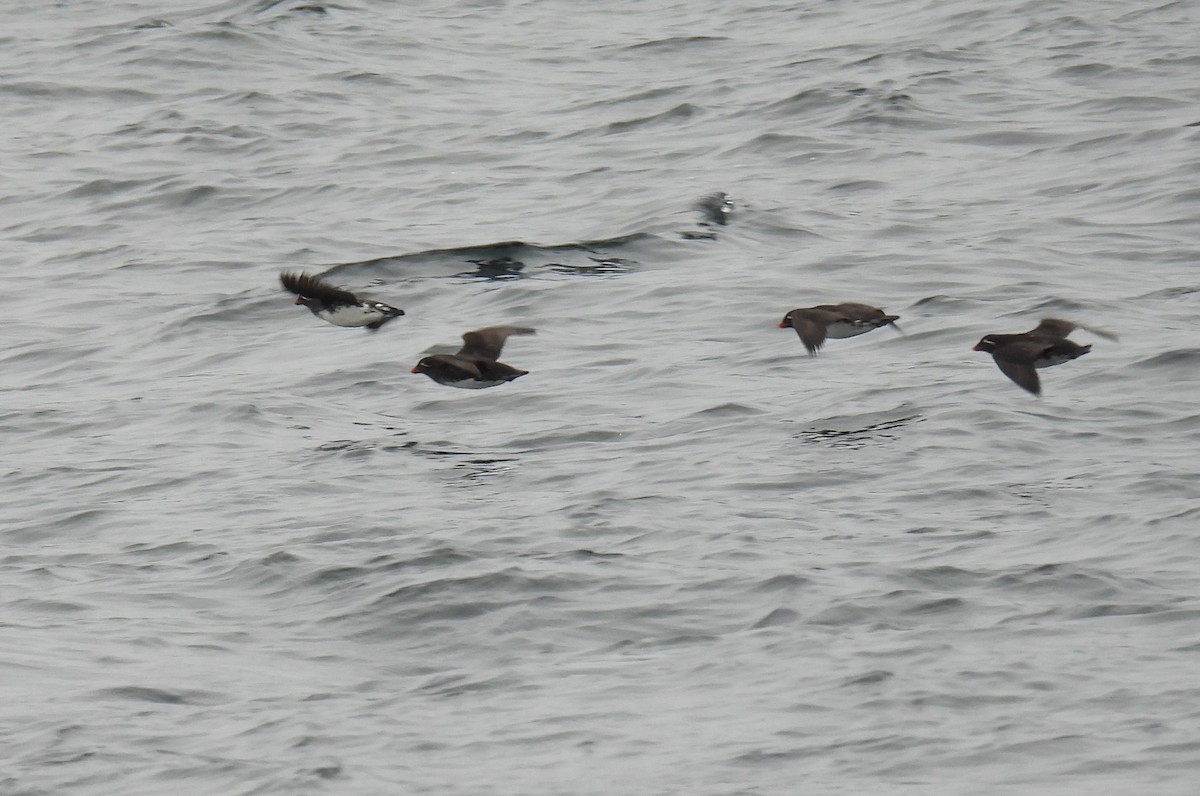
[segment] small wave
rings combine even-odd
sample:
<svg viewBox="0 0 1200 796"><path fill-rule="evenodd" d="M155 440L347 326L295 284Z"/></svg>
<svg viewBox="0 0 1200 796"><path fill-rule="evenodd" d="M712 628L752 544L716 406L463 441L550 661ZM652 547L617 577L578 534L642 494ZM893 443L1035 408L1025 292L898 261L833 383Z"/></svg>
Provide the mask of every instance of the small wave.
<svg viewBox="0 0 1200 796"><path fill-rule="evenodd" d="M675 124L702 113L702 109L689 103L682 103L674 107L656 114L610 123L603 128L603 133L608 135L623 134L649 127L665 124Z"/></svg>
<svg viewBox="0 0 1200 796"><path fill-rule="evenodd" d="M496 281L517 279L550 273L572 276L618 276L636 271L646 259L661 260L672 256L670 239L649 230L604 238L557 244L546 244L515 240L421 251L337 264L325 270L321 276L330 277L367 276L375 280L438 276ZM682 231L681 235L687 240L715 238L714 226L727 226L733 214L733 201L725 192L714 192L697 201L692 208L700 214L699 231Z"/></svg>
<svg viewBox="0 0 1200 796"><path fill-rule="evenodd" d="M620 262L622 271L630 269L638 262L634 259L608 255L608 251L618 251L655 238L648 234L633 234L614 238L571 243L546 245L513 240L488 244L430 250L346 263L331 267L322 274L326 277L354 275L361 273L391 275L399 278L440 275L492 280L517 278L529 275L527 268L549 269L562 273L588 273ZM463 265L472 266L467 270L460 270Z"/></svg>
<svg viewBox="0 0 1200 796"><path fill-rule="evenodd" d="M641 42L624 47L625 51L634 52L648 50L668 50L677 51L697 45L704 45L718 42L727 41L727 37L719 36L695 35L693 36L677 36Z"/></svg>
<svg viewBox="0 0 1200 796"><path fill-rule="evenodd" d="M1200 366L1200 348L1184 348L1165 352L1133 364L1128 367L1137 370L1150 370L1164 368L1178 368L1190 373L1195 373Z"/></svg>
<svg viewBox="0 0 1200 796"><path fill-rule="evenodd" d="M184 705L194 705L215 704L218 700L215 694L197 691L171 691L151 687L139 686L124 686L105 689L94 692L95 696L103 699L112 698L165 704Z"/></svg>

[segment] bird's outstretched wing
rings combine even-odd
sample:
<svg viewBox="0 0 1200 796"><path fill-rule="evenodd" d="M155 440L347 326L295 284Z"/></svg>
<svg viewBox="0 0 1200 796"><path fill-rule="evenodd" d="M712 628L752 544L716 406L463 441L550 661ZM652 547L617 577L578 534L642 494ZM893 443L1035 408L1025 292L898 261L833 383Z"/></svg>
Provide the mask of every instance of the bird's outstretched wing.
<svg viewBox="0 0 1200 796"><path fill-rule="evenodd" d="M999 369L1016 384L1035 395L1040 395L1040 380L1033 363L1052 345L1046 343L1030 342L1020 342L1007 345L992 356Z"/></svg>
<svg viewBox="0 0 1200 796"><path fill-rule="evenodd" d="M359 300L353 293L333 286L321 280L317 277L304 273L282 272L279 277L284 288L299 296L318 299L330 305L351 305L358 304Z"/></svg>
<svg viewBox="0 0 1200 796"><path fill-rule="evenodd" d="M508 337L512 335L528 335L536 333L533 328L513 326L497 326L467 332L462 335L464 344L458 353L460 356L477 357L494 361L498 358Z"/></svg>

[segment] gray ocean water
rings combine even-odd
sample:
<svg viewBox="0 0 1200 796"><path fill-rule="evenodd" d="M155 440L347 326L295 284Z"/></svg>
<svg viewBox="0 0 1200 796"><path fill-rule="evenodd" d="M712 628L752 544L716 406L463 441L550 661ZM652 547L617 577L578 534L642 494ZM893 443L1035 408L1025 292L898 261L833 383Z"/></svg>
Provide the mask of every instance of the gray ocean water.
<svg viewBox="0 0 1200 796"><path fill-rule="evenodd" d="M4 4L0 41L0 224L4 270L0 288L0 795L103 794L1192 794L1200 792L1200 213L1200 12L1195 4L1102 1L608 2L138 1ZM1044 397L1025 394L971 347L984 333L1028 330L1043 316L1065 317L1120 335L1119 343L1077 331L1090 355L1043 373ZM537 337L510 339L503 359L531 374L490 391L454 391L408 371L425 352L455 348L462 331L503 322L537 326ZM379 333L324 325L278 287L281 269L304 270L407 309ZM832 342L814 359L778 321L791 308L849 299L901 314L901 328Z"/></svg>

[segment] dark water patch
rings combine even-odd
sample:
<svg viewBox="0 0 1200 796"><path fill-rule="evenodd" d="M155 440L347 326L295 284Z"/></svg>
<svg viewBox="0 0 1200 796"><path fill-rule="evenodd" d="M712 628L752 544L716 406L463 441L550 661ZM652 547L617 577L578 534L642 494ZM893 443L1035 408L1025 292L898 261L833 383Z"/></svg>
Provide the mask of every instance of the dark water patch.
<svg viewBox="0 0 1200 796"><path fill-rule="evenodd" d="M320 453L332 453L348 459L365 458L377 454L386 454L403 451L411 451L417 443L411 441L373 440L334 440L317 445L314 450Z"/></svg>
<svg viewBox="0 0 1200 796"><path fill-rule="evenodd" d="M968 711L979 710L989 705L1013 705L1028 701L1030 697L1021 695L987 694L980 693L966 694L942 694L926 693L912 698L910 702L913 706L925 708L932 707L944 707L951 708L957 711Z"/></svg>
<svg viewBox="0 0 1200 796"><path fill-rule="evenodd" d="M346 82L352 84L368 84L390 89L396 88L400 85L397 80L387 75L371 71L346 70L328 75L330 79Z"/></svg>
<svg viewBox="0 0 1200 796"><path fill-rule="evenodd" d="M758 749L739 754L729 760L732 765L776 768L782 764L816 756L828 753L826 748L814 748L777 751Z"/></svg>
<svg viewBox="0 0 1200 796"><path fill-rule="evenodd" d="M58 509L48 508L38 520L11 523L6 530L5 538L11 542L39 542L66 535L72 536L87 531L97 531L118 515L108 509L87 509L79 510L73 507Z"/></svg>
<svg viewBox="0 0 1200 796"><path fill-rule="evenodd" d="M196 691L172 691L150 687L136 686L125 686L103 689L93 692L93 696L99 699L114 699L175 705L206 705L219 704L220 700L216 694L210 692Z"/></svg>
<svg viewBox="0 0 1200 796"><path fill-rule="evenodd" d="M280 551L251 559L237 559L222 551L199 560L214 577L224 581L236 582L253 589L273 590L277 594L287 594L295 589L298 576L308 565L307 561L288 551Z"/></svg>
<svg viewBox="0 0 1200 796"><path fill-rule="evenodd" d="M1193 374L1200 372L1200 348L1182 348L1165 352L1129 365L1124 370L1142 371L1166 369L1177 370L1182 373Z"/></svg>
<svg viewBox="0 0 1200 796"><path fill-rule="evenodd" d="M1190 104L1180 99L1140 95L1138 96L1117 96L1086 100L1066 107L1066 109L1081 115L1092 114L1109 119L1118 118L1124 114L1136 114L1190 108Z"/></svg>
<svg viewBox="0 0 1200 796"><path fill-rule="evenodd" d="M613 97L607 96L601 99L580 102L571 106L573 111L596 110L608 111L615 103L634 103L655 101L677 96L686 92L683 87L668 85L645 88L638 88L627 94Z"/></svg>
<svg viewBox="0 0 1200 796"><path fill-rule="evenodd" d="M791 591L811 585L812 581L808 578L799 575L791 574L786 574L774 576L754 585L753 590L760 592Z"/></svg>
<svg viewBox="0 0 1200 796"><path fill-rule="evenodd" d="M28 82L10 82L0 83L0 96L9 95L36 100L75 101L93 99L104 99L132 103L149 103L159 99L157 95L139 90L124 88L109 88L98 86L80 86L32 81Z"/></svg>
<svg viewBox="0 0 1200 796"><path fill-rule="evenodd" d="M78 603L54 600L21 598L8 603L15 609L41 615L48 614L75 614L93 610L89 607Z"/></svg>
<svg viewBox="0 0 1200 796"><path fill-rule="evenodd" d="M605 277L618 276L630 273L636 269L637 263L628 259L616 257L588 257L590 264L550 262L546 266L549 270L559 273L574 276L598 276Z"/></svg>
<svg viewBox="0 0 1200 796"><path fill-rule="evenodd" d="M1079 608L1065 613L1069 618L1082 619L1101 618L1117 616L1129 616L1158 613L1163 611L1170 610L1167 606L1160 604L1108 604L1100 604Z"/></svg>
<svg viewBox="0 0 1200 796"><path fill-rule="evenodd" d="M319 570L304 578L304 587L309 588L340 587L347 584L352 585L356 582L367 580L372 574L372 570L364 567L331 567L327 569Z"/></svg>
<svg viewBox="0 0 1200 796"><path fill-rule="evenodd" d="M324 15L328 13L326 4L313 3L306 0L260 0L249 10L253 14L259 15L278 10L288 13Z"/></svg>
<svg viewBox="0 0 1200 796"><path fill-rule="evenodd" d="M730 155L749 154L787 158L811 158L820 154L845 152L850 147L833 143L808 136L779 133L762 133L731 149Z"/></svg>
<svg viewBox="0 0 1200 796"><path fill-rule="evenodd" d="M638 53L648 52L657 55L667 52L679 52L700 45L709 45L729 40L725 36L693 35L691 36L675 36L627 45L622 48L625 52Z"/></svg>
<svg viewBox="0 0 1200 796"><path fill-rule="evenodd" d="M1066 183L1038 190L1036 195L1055 198L1086 193L1102 187L1102 183L1092 182L1085 182L1081 183Z"/></svg>
<svg viewBox="0 0 1200 796"><path fill-rule="evenodd" d="M842 487L868 476L864 470L841 467L823 467L819 470L815 470L786 478L770 479L743 480L730 482L728 487L733 490L744 491L748 493L763 493L794 494L800 492L830 487ZM805 528L816 528L805 524L801 524Z"/></svg>
<svg viewBox="0 0 1200 796"><path fill-rule="evenodd" d="M1132 135L1122 133L1120 134L1110 134L1085 138L1073 141L1054 150L1069 154L1091 153L1094 149L1107 153L1116 150L1129 148L1132 144Z"/></svg>
<svg viewBox="0 0 1200 796"><path fill-rule="evenodd" d="M63 197L76 198L84 198L91 199L125 193L151 185L159 181L155 179L127 180L97 179L73 188L64 193Z"/></svg>
<svg viewBox="0 0 1200 796"><path fill-rule="evenodd" d="M398 587L372 602L373 607L400 605L418 605L428 602L431 597L441 600L445 596L496 593L512 598L518 595L545 594L551 592L569 591L578 587L578 583L567 577L544 577L529 575L516 568L511 568L503 571L455 578L449 577ZM508 603L495 603L495 608Z"/></svg>
<svg viewBox="0 0 1200 796"><path fill-rule="evenodd" d="M867 685L876 685L888 681L894 677L894 673L884 670L873 670L863 674L850 677L842 681L842 687L855 687Z"/></svg>
<svg viewBox="0 0 1200 796"><path fill-rule="evenodd" d="M525 267L525 262L506 256L483 259L468 259L467 262L475 266L477 270L467 273L461 273L456 276L494 280L518 277Z"/></svg>
<svg viewBox="0 0 1200 796"><path fill-rule="evenodd" d="M290 9L290 13L311 16L324 16L328 15L330 6L310 3L296 6Z"/></svg>
<svg viewBox="0 0 1200 796"><path fill-rule="evenodd" d="M830 122L830 127L883 127L901 129L942 129L950 126L950 121L941 121L936 114L920 106L909 93L873 87L858 87L848 91L856 100L838 119Z"/></svg>
<svg viewBox="0 0 1200 796"><path fill-rule="evenodd" d="M978 585L990 576L948 565L940 565L934 567L909 569L902 571L904 581L912 581L930 589L945 590L957 590Z"/></svg>
<svg viewBox="0 0 1200 796"><path fill-rule="evenodd" d="M995 577L992 582L993 587L1025 593L1044 593L1070 596L1075 599L1100 600L1117 596L1124 589L1110 574L1069 564L1045 564L1017 573L1006 573Z"/></svg>
<svg viewBox="0 0 1200 796"><path fill-rule="evenodd" d="M827 187L828 191L843 193L855 193L880 190L887 188L888 184L882 181L867 179L860 179L849 181L836 183Z"/></svg>
<svg viewBox="0 0 1200 796"><path fill-rule="evenodd" d="M506 610L518 604L518 600L456 599L448 598L435 603L421 603L403 606L390 606L381 602L371 605L351 616L334 617L327 621L340 623L349 620L370 625L373 618L379 621L378 626L364 631L364 638L388 638L408 632L432 632L437 629L445 629L443 623L457 624Z"/></svg>
<svg viewBox="0 0 1200 796"><path fill-rule="evenodd" d="M409 558L399 558L393 555L376 556L360 566L374 573L428 572L464 564L477 560L479 556L451 546L441 546Z"/></svg>
<svg viewBox="0 0 1200 796"><path fill-rule="evenodd" d="M448 443L433 443L439 447L431 447L424 443L411 442L406 445L415 454L436 459L443 458L457 459L464 458L466 464L485 466L490 465L502 465L511 464L519 461L519 459L506 455L494 454L490 452L477 449L462 450L445 447Z"/></svg>
<svg viewBox="0 0 1200 796"><path fill-rule="evenodd" d="M800 617L799 613L794 610L786 608L775 608L766 615L751 625L751 629L759 629L795 623Z"/></svg>
<svg viewBox="0 0 1200 796"><path fill-rule="evenodd" d="M951 136L950 140L958 143L971 144L990 148L995 147L1013 147L1028 148L1049 146L1061 141L1063 136L1057 133L1046 133L1028 130L995 130L997 131L978 132Z"/></svg>
<svg viewBox="0 0 1200 796"><path fill-rule="evenodd" d="M960 598L944 598L934 600L924 601L907 607L903 610L903 614L918 615L956 613L967 607L967 602Z"/></svg>
<svg viewBox="0 0 1200 796"><path fill-rule="evenodd" d="M1197 203L1200 203L1200 189L1189 188L1184 190L1172 192L1164 197L1173 205L1177 205L1181 208L1190 208L1195 207Z"/></svg>
<svg viewBox="0 0 1200 796"><path fill-rule="evenodd" d="M1078 46L1082 43L1076 34L1085 34L1089 36L1101 36L1105 33L1099 26L1100 19L1089 20L1074 14L1064 14L1060 16L1043 16L1028 23L1015 34L1019 39L1032 35L1040 41L1043 34L1052 34L1063 37L1063 47ZM1030 13L1043 10L1045 6L1031 3L1018 9L1020 13ZM1047 9L1052 13L1054 9Z"/></svg>
<svg viewBox="0 0 1200 796"><path fill-rule="evenodd" d="M907 413L904 408L896 410L858 415L831 417L813 423L792 437L806 444L820 444L835 448L854 449L895 441L899 436L891 432L925 420L923 414Z"/></svg>
<svg viewBox="0 0 1200 796"><path fill-rule="evenodd" d="M970 310L981 305L980 300L943 294L938 294L922 298L911 304L912 308L927 308L957 314L963 310Z"/></svg>
<svg viewBox="0 0 1200 796"><path fill-rule="evenodd" d="M626 645L626 649L639 650L666 649L708 644L720 640L720 636L699 632L686 632L659 636L652 635L632 640Z"/></svg>
<svg viewBox="0 0 1200 796"><path fill-rule="evenodd" d="M601 562L617 559L621 559L626 557L624 553L602 552L589 549L580 548L566 552L567 557L580 560L591 561L595 560Z"/></svg>
<svg viewBox="0 0 1200 796"><path fill-rule="evenodd" d="M1175 511L1162 517L1152 518L1145 520L1147 527L1155 527L1164 524L1168 524L1175 526L1186 520L1188 524L1196 525L1200 525L1200 506Z"/></svg>
<svg viewBox="0 0 1200 796"><path fill-rule="evenodd" d="M1200 609L1181 609L1163 608L1163 609L1148 615L1145 621L1156 623L1181 622L1185 623L1190 626L1195 624L1200 618Z"/></svg>
<svg viewBox="0 0 1200 796"><path fill-rule="evenodd" d="M766 414L766 411L758 408L738 403L725 403L701 410L688 416L692 418L723 418L756 416Z"/></svg>
<svg viewBox="0 0 1200 796"><path fill-rule="evenodd" d="M627 433L619 430L594 429L588 430L554 431L539 433L514 439L504 447L530 452L571 446L584 443L599 443L623 440Z"/></svg>
<svg viewBox="0 0 1200 796"><path fill-rule="evenodd" d="M1045 296L1032 304L1029 309L1015 313L1010 313L1005 317L1028 317L1033 313L1037 313L1040 317L1036 319L1031 318L1031 326L1036 325L1041 316L1053 313L1069 313L1076 315L1087 312L1092 310L1091 305L1071 299L1059 296Z"/></svg>
<svg viewBox="0 0 1200 796"><path fill-rule="evenodd" d="M845 626L880 623L880 612L875 607L864 607L850 601L845 601L824 609L809 617L808 624L821 625L840 627Z"/></svg>
<svg viewBox="0 0 1200 796"><path fill-rule="evenodd" d="M928 228L926 224L910 224L898 223L889 225L873 230L869 237L881 239L913 239L922 240L928 237Z"/></svg>
<svg viewBox="0 0 1200 796"><path fill-rule="evenodd" d="M413 692L431 696L450 698L478 692L497 691L511 692L520 690L524 683L511 675L501 675L479 679L471 679L468 675L455 674L451 675L438 675L415 689Z"/></svg>
<svg viewBox="0 0 1200 796"><path fill-rule="evenodd" d="M904 533L913 535L930 536L928 537L962 542L986 540L998 536L997 532L992 530L974 530L960 527L952 522L941 526L925 525L906 529Z"/></svg>
<svg viewBox="0 0 1200 796"><path fill-rule="evenodd" d="M1079 474L1030 482L1016 482L1008 485L1004 488L1016 497L1031 499L1040 497L1046 493L1067 490L1088 490L1095 487L1095 478L1085 474Z"/></svg>
<svg viewBox="0 0 1200 796"><path fill-rule="evenodd" d="M175 37L183 51L197 54L206 52L211 56L215 55L211 49L213 45L235 45L231 49L236 52L246 51L261 44L261 38L253 31L227 21L221 23L181 28ZM188 47L192 43L200 45L197 47Z"/></svg>
<svg viewBox="0 0 1200 796"><path fill-rule="evenodd" d="M207 185L199 185L160 190L155 198L159 202L167 206L182 208L188 208L212 199L221 193L221 189L215 186Z"/></svg>
<svg viewBox="0 0 1200 796"><path fill-rule="evenodd" d="M859 88L848 84L806 88L786 98L772 102L762 109L766 115L784 118L809 117L818 112L844 107L852 102ZM764 143L771 141L788 144L792 148L796 142L796 137L778 133L762 134L758 140Z"/></svg>
<svg viewBox="0 0 1200 796"><path fill-rule="evenodd" d="M1110 64L1095 62L1071 64L1070 66L1061 67L1053 72L1053 76L1063 79L1078 79L1093 80L1119 71Z"/></svg>
<svg viewBox="0 0 1200 796"><path fill-rule="evenodd" d="M701 108L685 102L667 110L659 113L632 119L608 123L602 130L603 135L621 135L654 127L677 125L703 113Z"/></svg>
<svg viewBox="0 0 1200 796"><path fill-rule="evenodd" d="M560 273L587 275L598 273L628 273L640 263L637 258L622 253L638 245L661 240L649 233L636 233L614 238L556 245L542 245L516 241L510 241L420 252L336 265L323 272L323 278L356 276L362 274L374 279L389 276L401 279L430 276L449 276L488 280L513 279L531 275L534 269L545 269ZM463 265L472 266L467 270L460 270Z"/></svg>

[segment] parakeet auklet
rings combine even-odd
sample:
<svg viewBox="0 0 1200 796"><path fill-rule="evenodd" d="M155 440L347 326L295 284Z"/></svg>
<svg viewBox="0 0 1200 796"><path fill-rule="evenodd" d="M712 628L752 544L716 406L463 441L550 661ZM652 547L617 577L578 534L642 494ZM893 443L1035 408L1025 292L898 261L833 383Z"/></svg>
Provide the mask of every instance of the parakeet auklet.
<svg viewBox="0 0 1200 796"><path fill-rule="evenodd" d="M424 374L439 384L468 389L480 389L499 385L529 373L497 361L507 338L512 335L528 335L536 333L533 328L510 326L496 326L463 333L464 344L457 353L432 355L422 358L410 372L417 374Z"/></svg>
<svg viewBox="0 0 1200 796"><path fill-rule="evenodd" d="M972 349L991 354L998 368L1016 384L1035 395L1041 395L1040 381L1036 369L1054 366L1080 357L1092 350L1092 345L1081 345L1067 339L1068 335L1078 327L1108 339L1117 340L1114 335L1061 319L1047 318L1041 321L1038 326L1028 332L1007 334L986 334Z"/></svg>
<svg viewBox="0 0 1200 796"><path fill-rule="evenodd" d="M280 278L283 288L297 295L294 304L306 306L316 316L336 326L351 327L365 327L374 331L391 319L405 314L403 310L380 302L360 298L350 292L333 286L312 275L302 273L282 272Z"/></svg>
<svg viewBox="0 0 1200 796"><path fill-rule="evenodd" d="M880 309L863 304L850 302L833 305L821 305L809 308L794 309L787 313L779 324L780 328L794 328L810 355L815 356L828 338L837 339L853 337L889 324L898 329L894 323L900 316L886 314Z"/></svg>

